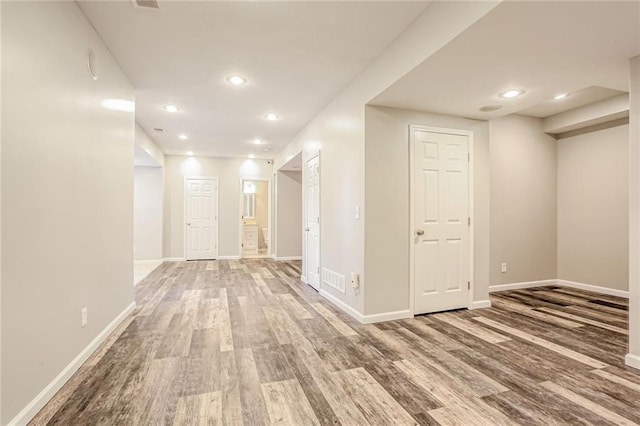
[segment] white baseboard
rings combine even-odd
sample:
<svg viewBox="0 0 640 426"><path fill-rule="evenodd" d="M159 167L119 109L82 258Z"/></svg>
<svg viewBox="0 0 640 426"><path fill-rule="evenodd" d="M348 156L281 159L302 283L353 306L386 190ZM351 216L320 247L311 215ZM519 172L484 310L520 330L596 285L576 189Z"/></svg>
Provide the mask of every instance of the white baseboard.
<svg viewBox="0 0 640 426"><path fill-rule="evenodd" d="M489 308L492 306L490 300L482 300L478 301L473 301L470 307L469 306L469 310L480 309L485 308Z"/></svg>
<svg viewBox="0 0 640 426"><path fill-rule="evenodd" d="M544 286L557 285L557 279L546 280L525 282L495 285L489 286L489 293L501 291L523 289Z"/></svg>
<svg viewBox="0 0 640 426"><path fill-rule="evenodd" d="M186 258L184 257L171 257L169 258L164 258L163 261L166 262L173 262L182 261L186 261Z"/></svg>
<svg viewBox="0 0 640 426"><path fill-rule="evenodd" d="M625 298L629 299L629 292L627 291L614 289L582 283L564 280L557 280L557 285L562 286L599 293L614 296Z"/></svg>
<svg viewBox="0 0 640 426"><path fill-rule="evenodd" d="M295 261L302 260L302 258L301 256L297 256L281 257L272 256L272 259L276 261Z"/></svg>
<svg viewBox="0 0 640 426"><path fill-rule="evenodd" d="M640 370L640 356L633 354L630 353L625 356L625 363L626 365Z"/></svg>
<svg viewBox="0 0 640 426"><path fill-rule="evenodd" d="M339 299L328 292L320 288L319 294L347 313L348 314L361 323L364 323L364 316L359 312Z"/></svg>
<svg viewBox="0 0 640 426"><path fill-rule="evenodd" d="M135 308L136 305L134 301L122 312L75 357L36 397L7 424L7 426L20 426L28 424L35 416L50 400L107 338Z"/></svg>
<svg viewBox="0 0 640 426"><path fill-rule="evenodd" d="M134 265L155 265L153 264L159 265L163 263L164 259L155 259L153 260L138 260L134 261Z"/></svg>
<svg viewBox="0 0 640 426"><path fill-rule="evenodd" d="M301 281L306 284L308 284L306 277L307 276L302 275L301 277Z"/></svg>
<svg viewBox="0 0 640 426"><path fill-rule="evenodd" d="M629 298L629 293L626 291L582 283L559 279L552 279L548 280L514 283L489 286L489 293L500 291L523 289L544 286L551 286L549 285L561 286L583 290L590 291L597 293L614 296L625 298Z"/></svg>
<svg viewBox="0 0 640 426"><path fill-rule="evenodd" d="M230 256L217 256L216 260L239 260L242 258L238 255L234 255Z"/></svg>
<svg viewBox="0 0 640 426"><path fill-rule="evenodd" d="M412 314L410 310L406 308L406 310L395 311L378 314L364 315L362 322L366 324L389 321L412 318Z"/></svg>

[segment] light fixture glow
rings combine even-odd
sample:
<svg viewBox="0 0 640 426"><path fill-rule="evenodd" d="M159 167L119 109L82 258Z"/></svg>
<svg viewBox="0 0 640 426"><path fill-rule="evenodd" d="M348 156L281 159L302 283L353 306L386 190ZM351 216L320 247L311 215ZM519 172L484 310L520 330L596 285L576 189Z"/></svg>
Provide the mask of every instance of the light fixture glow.
<svg viewBox="0 0 640 426"><path fill-rule="evenodd" d="M507 91L500 94L498 95L502 98L509 99L515 98L523 94L525 90L523 90L512 89Z"/></svg>
<svg viewBox="0 0 640 426"><path fill-rule="evenodd" d="M265 115L265 118L270 121L275 121L279 119L280 118L277 114L273 113L268 113L270 114Z"/></svg>
<svg viewBox="0 0 640 426"><path fill-rule="evenodd" d="M105 99L101 101L101 105L105 108L125 112L135 112L135 102L125 99Z"/></svg>
<svg viewBox="0 0 640 426"><path fill-rule="evenodd" d="M188 156L192 156L195 154L191 151L187 151L186 153Z"/></svg>
<svg viewBox="0 0 640 426"><path fill-rule="evenodd" d="M255 155L253 154L249 154L248 157L250 159L254 159L255 157Z"/></svg>
<svg viewBox="0 0 640 426"><path fill-rule="evenodd" d="M566 93L561 93L555 96L554 95L554 100L560 100L565 98L570 94Z"/></svg>
<svg viewBox="0 0 640 426"><path fill-rule="evenodd" d="M264 144L262 143L264 142L260 139L258 138L253 140L253 144L258 145Z"/></svg>
<svg viewBox="0 0 640 426"><path fill-rule="evenodd" d="M175 113L179 111L179 109L177 106L173 105L169 104L171 105L167 105L163 106L163 108L166 112Z"/></svg>
<svg viewBox="0 0 640 426"><path fill-rule="evenodd" d="M238 86L246 83L247 81L246 79L242 77L237 75L235 75L227 77L227 81L233 85Z"/></svg>
<svg viewBox="0 0 640 426"><path fill-rule="evenodd" d="M183 140L187 140L189 139L187 135L185 134L181 134L177 137L179 137L179 139Z"/></svg>

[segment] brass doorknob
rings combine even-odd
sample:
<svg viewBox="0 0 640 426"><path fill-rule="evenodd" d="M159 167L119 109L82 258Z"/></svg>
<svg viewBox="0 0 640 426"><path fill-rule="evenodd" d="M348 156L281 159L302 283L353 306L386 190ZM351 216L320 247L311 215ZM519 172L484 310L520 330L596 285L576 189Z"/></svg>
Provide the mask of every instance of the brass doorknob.
<svg viewBox="0 0 640 426"><path fill-rule="evenodd" d="M419 228L416 232L417 235L420 236L424 235L424 230L420 229Z"/></svg>

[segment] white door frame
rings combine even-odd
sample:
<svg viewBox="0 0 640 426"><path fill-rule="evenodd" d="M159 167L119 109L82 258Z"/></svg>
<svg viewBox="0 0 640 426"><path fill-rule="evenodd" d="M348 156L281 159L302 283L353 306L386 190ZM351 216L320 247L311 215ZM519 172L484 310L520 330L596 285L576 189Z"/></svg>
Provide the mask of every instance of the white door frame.
<svg viewBox="0 0 640 426"><path fill-rule="evenodd" d="M410 181L409 188L410 210L410 227L408 235L410 250L410 260L409 264L410 272L410 282L409 303L411 316L415 316L415 253L414 230L416 229L415 218L415 199L413 196L413 191L415 187L415 139L414 135L415 131L424 131L434 133L439 133L461 135L468 137L469 161L469 188L468 193L470 225L468 229L469 235L469 275L470 285L469 298L467 302L467 309L471 308L473 301L474 279L473 269L474 261L474 228L473 169L474 162L473 147L473 132L466 130L442 128L411 124L409 127L409 165Z"/></svg>
<svg viewBox="0 0 640 426"><path fill-rule="evenodd" d="M302 195L302 202L303 220L302 225L303 245L302 268L301 280L309 286L307 269L308 265L307 256L308 251L307 248L307 234L305 230L307 225L307 170L306 166L307 162L317 157L318 159L319 179L318 202L318 208L320 216L322 218L321 211L322 175L320 150L316 150L309 152L306 156L303 152L302 165L302 180L303 184ZM321 270L319 275L318 292L322 287L322 272L321 251L322 241L321 234L322 220L320 220L318 224L318 236L319 240L318 257L318 264Z"/></svg>
<svg viewBox="0 0 640 426"><path fill-rule="evenodd" d="M263 178L241 177L239 181L240 200L239 205L239 245L240 251L239 258L242 259L244 254L243 245L243 233L244 229L243 212L243 181L267 182L268 184L267 192L268 196L268 226L270 239L267 249L266 258L270 257L270 252L272 252L272 240L271 236L273 232L271 221L272 194L271 193L271 179L267 178ZM259 232L261 232L260 228Z"/></svg>
<svg viewBox="0 0 640 426"><path fill-rule="evenodd" d="M218 177L206 176L185 176L184 181L183 211L184 224L183 231L183 256L186 261L187 260L187 201L188 187L187 182L190 180L211 180L215 181L215 194L216 208L215 212L216 222L215 251L215 259L219 259L219 182Z"/></svg>

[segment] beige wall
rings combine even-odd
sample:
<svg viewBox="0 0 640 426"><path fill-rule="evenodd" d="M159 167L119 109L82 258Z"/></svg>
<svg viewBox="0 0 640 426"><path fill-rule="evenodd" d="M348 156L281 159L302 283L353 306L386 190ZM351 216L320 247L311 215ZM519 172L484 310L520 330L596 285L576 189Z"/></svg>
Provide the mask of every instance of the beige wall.
<svg viewBox="0 0 640 426"><path fill-rule="evenodd" d="M276 258L297 257L302 257L302 173L294 171L278 171L277 174L276 192L277 196L276 217L276 221L277 244L275 252Z"/></svg>
<svg viewBox="0 0 640 426"><path fill-rule="evenodd" d="M321 216L321 265L348 278L351 272L364 273L364 219L367 213L364 208L364 181L365 105L377 95L430 56L500 3L499 1L478 2L434 2L406 30L339 94L295 137L275 159L275 165L277 169L298 153L303 152L303 163L314 151L321 150L320 160L321 174L320 204ZM349 285L345 295L321 283L320 290L337 301L353 316L361 316L364 311L364 294L367 290L367 281L361 281L362 288L355 292ZM361 209L361 219L356 221L353 212L358 205Z"/></svg>
<svg viewBox="0 0 640 426"><path fill-rule="evenodd" d="M366 106L365 182L365 270L364 278L366 283L365 302L365 314L369 315L410 309L409 302L409 260L410 247L409 210L409 124L474 131L473 153L474 167L473 181L474 210L474 263L473 267L474 301L488 300L489 236L488 232L489 216L489 145L488 124L484 122L423 112L381 107Z"/></svg>
<svg viewBox="0 0 640 426"><path fill-rule="evenodd" d="M6 423L28 404L95 338L133 301L133 176L134 114L107 110L99 105L103 98L134 98L133 88L75 2L3 2L2 7L2 225L2 424ZM90 47L96 52L100 65L100 78L94 82L87 73L85 54ZM88 326L80 328L81 310L88 307Z"/></svg>
<svg viewBox="0 0 640 426"><path fill-rule="evenodd" d="M490 224L491 234L490 277L492 285L555 279L557 274L557 157L556 140L541 131L541 119L514 115L490 121L491 148L490 152L491 174L491 217ZM502 262L507 263L507 273L501 273Z"/></svg>
<svg viewBox="0 0 640 426"><path fill-rule="evenodd" d="M232 256L236 257L240 256L241 187L241 179L270 179L273 167L264 160L235 159L204 157L165 156L164 228L163 233L164 258L184 258L184 195L185 177L205 176L218 178L219 191L218 200L219 205L218 226L219 234L218 238L219 256L224 257Z"/></svg>
<svg viewBox="0 0 640 426"><path fill-rule="evenodd" d="M629 240L628 207L628 155L629 125L624 125L568 138L558 141L558 278L565 280L628 291L628 244Z"/></svg>
<svg viewBox="0 0 640 426"><path fill-rule="evenodd" d="M134 170L134 261L151 260L161 260L163 256L162 238L163 226L163 169L159 167L136 166Z"/></svg>

